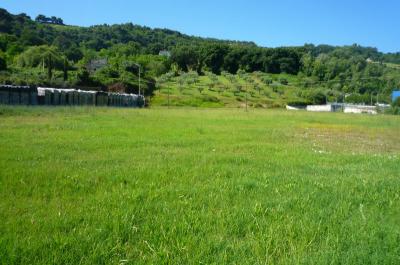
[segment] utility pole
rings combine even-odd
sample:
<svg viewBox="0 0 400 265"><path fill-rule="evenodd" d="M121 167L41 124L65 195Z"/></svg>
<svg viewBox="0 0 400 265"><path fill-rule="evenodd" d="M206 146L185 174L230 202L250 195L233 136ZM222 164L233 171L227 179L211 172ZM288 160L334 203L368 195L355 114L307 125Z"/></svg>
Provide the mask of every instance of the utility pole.
<svg viewBox="0 0 400 265"><path fill-rule="evenodd" d="M141 94L141 70L140 65L138 65L139 67L139 97Z"/></svg>
<svg viewBox="0 0 400 265"><path fill-rule="evenodd" d="M248 91L248 87L246 86L245 95L245 99L246 109L246 113L248 111L247 96Z"/></svg>
<svg viewBox="0 0 400 265"><path fill-rule="evenodd" d="M67 60L65 57L64 60L63 71L64 77L63 75L64 81L66 81L68 80L68 69Z"/></svg>
<svg viewBox="0 0 400 265"><path fill-rule="evenodd" d="M168 110L170 107L170 89L171 89L169 85L168 87Z"/></svg>
<svg viewBox="0 0 400 265"><path fill-rule="evenodd" d="M48 79L51 80L52 78L53 73L52 71L53 65L51 53L49 53L48 56Z"/></svg>
<svg viewBox="0 0 400 265"><path fill-rule="evenodd" d="M137 63L133 63L136 67L138 67L139 84L139 96L141 96L141 65Z"/></svg>

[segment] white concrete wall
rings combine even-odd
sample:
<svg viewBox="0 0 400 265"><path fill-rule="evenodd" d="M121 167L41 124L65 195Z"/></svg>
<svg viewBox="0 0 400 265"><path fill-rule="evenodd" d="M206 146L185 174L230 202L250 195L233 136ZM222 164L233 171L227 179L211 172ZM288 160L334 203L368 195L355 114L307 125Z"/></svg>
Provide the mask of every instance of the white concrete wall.
<svg viewBox="0 0 400 265"><path fill-rule="evenodd" d="M286 109L289 110L305 110L305 107L292 106L286 105Z"/></svg>
<svg viewBox="0 0 400 265"><path fill-rule="evenodd" d="M360 114L364 113L369 114L377 114L377 110L375 106L363 106L359 105L361 106L345 106L344 109L344 113L351 113Z"/></svg>
<svg viewBox="0 0 400 265"><path fill-rule="evenodd" d="M322 112L331 112L332 110L332 106L330 105L308 105L307 107L307 111Z"/></svg>

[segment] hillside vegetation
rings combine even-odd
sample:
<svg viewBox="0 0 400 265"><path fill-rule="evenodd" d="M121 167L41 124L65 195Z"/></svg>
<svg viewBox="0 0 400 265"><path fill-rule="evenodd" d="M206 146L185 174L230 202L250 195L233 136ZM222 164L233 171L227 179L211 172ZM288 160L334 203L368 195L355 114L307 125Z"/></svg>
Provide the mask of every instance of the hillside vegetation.
<svg viewBox="0 0 400 265"><path fill-rule="evenodd" d="M119 25L101 25L86 27L64 25L62 19L40 15L34 20L25 14L14 15L0 8L0 83L23 85L35 85L131 92L138 92L138 76L140 68L144 92L151 102L164 104L165 89L171 88L170 92L174 99L185 99L178 104L195 104L199 95L191 99L187 98L196 90L191 83L179 81L195 74L199 76L197 85L204 87L204 92L210 94L209 100L198 92L207 105L215 105L215 97L220 98L220 102L231 102L233 97L239 105L242 99L240 84L248 88L248 92L257 91L259 100L252 93L249 100L257 106L272 105L281 106L283 102L294 100L304 102L317 101L309 95L317 93L317 98L336 99L345 98L350 102L370 102L371 98L380 98L380 102L390 102L390 92L400 85L400 54L381 53L375 48L354 45L341 47L307 44L297 47L264 48L250 42L241 42L195 37L167 29L153 29L128 23ZM213 93L215 89L224 91L228 98L223 98ZM101 67L92 67L98 61L106 61ZM238 82L226 81L228 74ZM219 81L210 85L210 74L216 75L211 81ZM251 87L257 84L261 87Z"/></svg>
<svg viewBox="0 0 400 265"><path fill-rule="evenodd" d="M327 101L338 101L343 100L343 94L332 92L328 95L323 94L321 90L309 88L310 89L297 89L304 86L298 82L302 81L297 76L285 74L268 74L260 72L247 73L239 71L238 75L233 75L227 72L223 72L219 76L207 71L202 77L193 71L176 76L166 74L161 76L158 80L159 86L151 102L152 105L173 106L214 107L242 107L271 108L283 107L287 104L297 105L312 104L323 104Z"/></svg>

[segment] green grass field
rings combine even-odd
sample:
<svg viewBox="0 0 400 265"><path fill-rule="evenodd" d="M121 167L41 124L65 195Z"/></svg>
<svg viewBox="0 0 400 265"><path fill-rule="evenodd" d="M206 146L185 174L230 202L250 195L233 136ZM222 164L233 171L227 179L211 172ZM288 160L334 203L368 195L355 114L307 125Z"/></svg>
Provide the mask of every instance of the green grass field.
<svg viewBox="0 0 400 265"><path fill-rule="evenodd" d="M327 113L287 112L282 110L196 109L29 108L0 107L0 264L16 264L400 264L400 117L380 115L374 116Z"/></svg>

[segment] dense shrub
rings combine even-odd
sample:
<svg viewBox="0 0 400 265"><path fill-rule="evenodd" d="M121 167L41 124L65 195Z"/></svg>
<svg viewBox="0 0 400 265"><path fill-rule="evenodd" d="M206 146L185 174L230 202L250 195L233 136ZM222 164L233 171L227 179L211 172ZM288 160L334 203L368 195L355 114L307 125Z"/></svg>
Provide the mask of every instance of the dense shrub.
<svg viewBox="0 0 400 265"><path fill-rule="evenodd" d="M322 105L327 103L326 98L326 94L319 90L311 90L313 91L309 91L308 96L307 94L306 100L315 105Z"/></svg>
<svg viewBox="0 0 400 265"><path fill-rule="evenodd" d="M311 105L312 103L311 101L303 100L297 100L295 101L289 101L288 100L287 105L292 106L304 107L308 105Z"/></svg>

